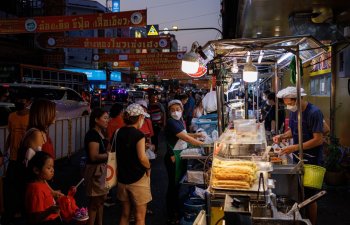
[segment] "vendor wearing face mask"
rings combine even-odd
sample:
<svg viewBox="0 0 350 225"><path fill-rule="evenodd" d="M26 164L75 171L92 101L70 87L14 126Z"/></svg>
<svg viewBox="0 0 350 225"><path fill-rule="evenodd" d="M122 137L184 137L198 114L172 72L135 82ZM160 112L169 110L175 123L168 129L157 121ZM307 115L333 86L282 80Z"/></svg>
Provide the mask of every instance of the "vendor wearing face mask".
<svg viewBox="0 0 350 225"><path fill-rule="evenodd" d="M304 158L308 161L305 163L309 164L320 165L322 158L323 129L323 115L319 108L312 104L302 99L301 98L302 122L303 144L303 150L305 151ZM287 154L292 153L298 151L298 130L297 99L297 89L294 87L288 87L278 92L277 97L282 98L287 109L290 111L289 116L289 125L290 129L286 132L280 135L274 136L273 141L278 144L282 139L293 138L293 142L294 144L282 149L282 154ZM317 206L316 201L308 206L308 212L310 220L312 224L316 224L317 212ZM305 198L308 198L317 193L317 190L311 189L305 187ZM301 96L306 96L306 95L303 89L301 89Z"/></svg>
<svg viewBox="0 0 350 225"><path fill-rule="evenodd" d="M203 145L204 142L194 139L203 136L200 134L187 134L184 121L182 117L183 111L183 106L180 100L173 100L168 103L168 108L170 117L167 121L165 129L165 133L167 141L167 151L165 157L165 165L167 169L168 177L167 203L168 217L171 223L176 223L178 219L176 211L179 207L177 199L178 199L178 185L176 181L176 160L174 155L174 151L183 150L187 148L187 143L197 146Z"/></svg>

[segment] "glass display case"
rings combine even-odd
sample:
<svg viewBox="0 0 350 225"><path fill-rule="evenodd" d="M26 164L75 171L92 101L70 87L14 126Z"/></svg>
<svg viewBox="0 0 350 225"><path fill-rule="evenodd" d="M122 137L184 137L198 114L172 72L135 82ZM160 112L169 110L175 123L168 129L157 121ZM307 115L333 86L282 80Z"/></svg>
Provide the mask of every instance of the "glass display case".
<svg viewBox="0 0 350 225"><path fill-rule="evenodd" d="M272 166L270 162L268 162L268 153L265 135L265 130L263 124L256 123L255 120L235 120L234 123L235 130L227 129L214 144L213 162L212 165L210 185L211 189L234 190L241 191L264 192L268 189L268 172L272 171Z"/></svg>
<svg viewBox="0 0 350 225"><path fill-rule="evenodd" d="M235 120L234 123L235 130L227 129L214 144L214 157L219 157L227 159L243 159L247 160L260 161L267 160L267 144L265 134L265 130L264 125L259 123L255 123L255 120Z"/></svg>

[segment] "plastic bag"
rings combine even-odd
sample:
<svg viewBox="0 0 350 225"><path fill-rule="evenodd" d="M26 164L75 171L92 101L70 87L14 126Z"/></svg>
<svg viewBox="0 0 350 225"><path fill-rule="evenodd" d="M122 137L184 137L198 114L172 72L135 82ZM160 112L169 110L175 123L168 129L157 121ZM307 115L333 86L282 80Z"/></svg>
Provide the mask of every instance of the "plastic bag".
<svg viewBox="0 0 350 225"><path fill-rule="evenodd" d="M73 197L76 191L72 187L69 191L67 196L63 196L58 199L58 203L60 210L60 214L63 220L67 222L70 222L73 218L77 209L79 208L76 204L74 197Z"/></svg>
<svg viewBox="0 0 350 225"><path fill-rule="evenodd" d="M203 107L206 113L211 113L217 111L217 106L216 91L210 91L210 92L206 94L202 101Z"/></svg>
<svg viewBox="0 0 350 225"><path fill-rule="evenodd" d="M150 161L151 160L152 160L156 158L156 156L154 152L150 149L147 149L146 151L146 155Z"/></svg>

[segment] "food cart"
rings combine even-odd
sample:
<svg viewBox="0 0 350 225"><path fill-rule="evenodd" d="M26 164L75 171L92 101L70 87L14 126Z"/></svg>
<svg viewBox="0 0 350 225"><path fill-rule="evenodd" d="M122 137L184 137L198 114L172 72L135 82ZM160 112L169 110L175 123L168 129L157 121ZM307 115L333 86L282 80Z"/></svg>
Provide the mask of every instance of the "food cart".
<svg viewBox="0 0 350 225"><path fill-rule="evenodd" d="M219 224L220 218L212 211L217 211L221 206L224 210L223 214L227 224L311 224L308 220L303 219L298 210L291 210L293 204L304 201L303 184L303 152L302 141L299 144L300 161L297 165L290 162L281 165L272 163L270 157L270 149L267 145L264 126L253 120L248 120L248 114L247 103L245 108L245 120L227 121L224 107L223 88L225 76L222 72L228 61L234 59L239 63L244 64L248 51L250 57L258 58L263 50L265 59L262 64L270 66L275 82L275 91L279 91L279 71L288 65L292 57L296 56L296 79L298 115L298 132L299 140L302 140L301 107L301 90L300 59L304 63L324 52L323 45L312 37L277 37L273 38L220 40L208 42L203 48L213 52L214 58L212 62L215 67L212 75L216 76L217 83L218 125L220 136L214 147L207 198L207 220L209 225ZM276 113L276 126L278 123L278 113ZM244 100L247 102L247 87ZM294 212L288 214L288 210Z"/></svg>

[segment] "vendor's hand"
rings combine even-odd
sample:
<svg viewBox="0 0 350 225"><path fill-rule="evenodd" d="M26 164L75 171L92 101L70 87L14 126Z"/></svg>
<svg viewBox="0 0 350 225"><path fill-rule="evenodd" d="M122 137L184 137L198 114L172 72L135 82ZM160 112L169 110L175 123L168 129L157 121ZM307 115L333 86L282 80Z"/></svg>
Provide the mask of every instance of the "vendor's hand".
<svg viewBox="0 0 350 225"><path fill-rule="evenodd" d="M175 156L171 156L170 158L173 163L175 163L176 159L175 160Z"/></svg>
<svg viewBox="0 0 350 225"><path fill-rule="evenodd" d="M280 155L289 154L294 152L298 150L298 145L289 145L291 146L284 147L280 153Z"/></svg>
<svg viewBox="0 0 350 225"><path fill-rule="evenodd" d="M149 178L151 175L151 169L147 169L146 172L146 174Z"/></svg>
<svg viewBox="0 0 350 225"><path fill-rule="evenodd" d="M272 138L272 139L274 143L279 144L280 143L281 135L277 135Z"/></svg>

